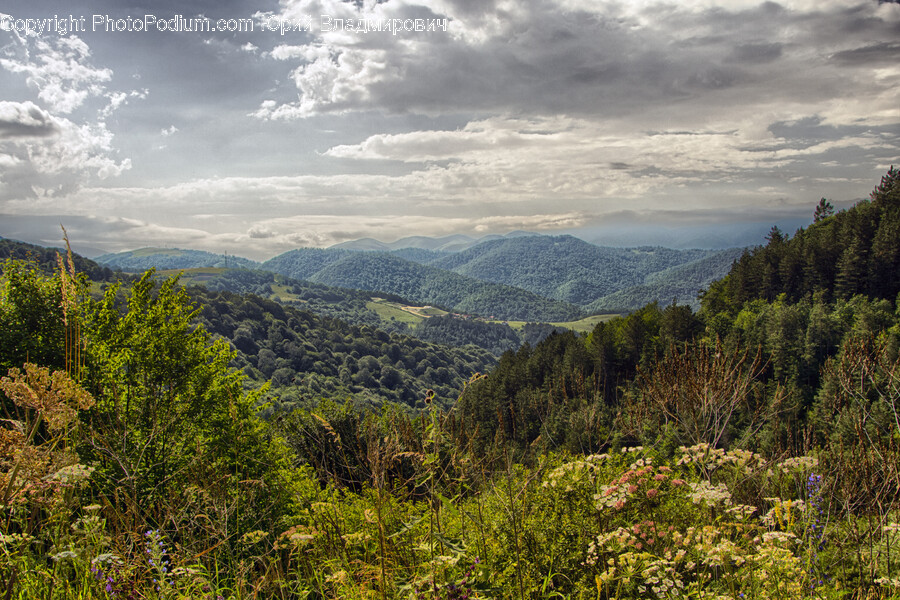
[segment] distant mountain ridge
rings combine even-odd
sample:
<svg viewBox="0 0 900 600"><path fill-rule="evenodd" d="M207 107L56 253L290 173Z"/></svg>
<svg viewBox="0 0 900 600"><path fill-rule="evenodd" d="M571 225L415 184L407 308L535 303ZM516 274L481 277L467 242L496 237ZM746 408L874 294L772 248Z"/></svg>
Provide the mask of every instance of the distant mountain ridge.
<svg viewBox="0 0 900 600"><path fill-rule="evenodd" d="M676 266L702 259L718 252L710 250L679 250L657 247L621 248L596 246L573 236L563 235L504 239L488 241L461 252L447 256L428 264L478 279L514 286L557 300L583 306L609 294L628 287L643 284L649 275Z"/></svg>
<svg viewBox="0 0 900 600"><path fill-rule="evenodd" d="M165 269L183 269L207 267L224 268L258 268L259 263L246 258L224 254L215 254L201 250L160 248L147 247L131 251L107 254L96 257L94 260L111 268L129 272L143 272L150 268Z"/></svg>
<svg viewBox="0 0 900 600"><path fill-rule="evenodd" d="M436 305L455 312L495 317L506 320L549 321L565 321L578 318L582 311L574 305L546 298L529 291L468 277L443 269L421 264L384 252L355 252L339 249L329 249L316 252L309 249L298 249L278 256L262 264L261 268L287 276L332 286L394 294L417 302ZM321 269L312 273L312 268L322 265Z"/></svg>
<svg viewBox="0 0 900 600"><path fill-rule="evenodd" d="M696 308L699 291L727 273L738 254L735 250L676 249L653 246L625 248L598 246L571 235L549 236L515 231L504 236L486 236L479 240L460 235L432 238L417 235L388 244L370 238L325 248L298 248L259 263L247 259L192 250L150 248L98 257L98 262L127 271L142 271L150 268L177 269L228 266L232 268L262 269L293 278L332 286L397 295L413 303L438 305L448 310L508 320L559 321L600 312L628 312L655 300L666 303L674 299Z"/></svg>

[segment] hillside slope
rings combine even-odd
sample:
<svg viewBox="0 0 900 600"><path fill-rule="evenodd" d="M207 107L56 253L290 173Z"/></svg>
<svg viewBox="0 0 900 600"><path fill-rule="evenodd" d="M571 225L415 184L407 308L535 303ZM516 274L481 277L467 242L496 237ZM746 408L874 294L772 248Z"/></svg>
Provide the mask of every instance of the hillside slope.
<svg viewBox="0 0 900 600"><path fill-rule="evenodd" d="M185 269L209 267L222 268L256 268L260 265L252 260L236 256L210 253L205 251L186 249L153 248L149 247L136 250L102 255L93 259L98 263L127 272L140 273L153 268L161 270L170 269Z"/></svg>
<svg viewBox="0 0 900 600"><path fill-rule="evenodd" d="M544 298L534 293L512 287L485 282L437 268L412 262L390 254L375 252L345 253L314 274L295 270L290 261L276 257L262 266L290 277L301 278L331 286L350 288L393 294L418 302L440 306L452 311L508 319L534 321L565 321L578 317L581 311L573 305Z"/></svg>
<svg viewBox="0 0 900 600"><path fill-rule="evenodd" d="M432 262L431 266L447 269L459 274L487 281L518 287L549 298L579 305L586 305L606 295L631 286L643 284L647 275L712 255L712 250L676 250L658 247L620 248L600 247L571 236L560 236L534 236L488 241L469 249Z"/></svg>
<svg viewBox="0 0 900 600"><path fill-rule="evenodd" d="M733 264L743 253L743 249L735 248L730 250L717 251L709 256L681 265L648 275L644 284L628 287L598 299L585 307L589 313L619 313L633 311L653 302L667 304L673 301L689 306L696 311L700 306L699 294L711 284L725 276L730 270Z"/></svg>

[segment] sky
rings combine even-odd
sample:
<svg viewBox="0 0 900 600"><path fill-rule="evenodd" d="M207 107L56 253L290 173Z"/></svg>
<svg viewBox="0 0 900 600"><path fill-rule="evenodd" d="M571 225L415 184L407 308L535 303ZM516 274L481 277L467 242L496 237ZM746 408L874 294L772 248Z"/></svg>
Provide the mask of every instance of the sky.
<svg viewBox="0 0 900 600"><path fill-rule="evenodd" d="M900 3L874 0L285 0L277 1L5 0L0 6L0 236L56 246L64 224L75 249L89 256L150 246L194 248L263 260L296 247L322 247L367 236L388 242L407 236L486 235L522 230L547 234L570 233L600 243L649 232L808 222L822 196L841 209L867 196L892 164L900 165Z"/></svg>

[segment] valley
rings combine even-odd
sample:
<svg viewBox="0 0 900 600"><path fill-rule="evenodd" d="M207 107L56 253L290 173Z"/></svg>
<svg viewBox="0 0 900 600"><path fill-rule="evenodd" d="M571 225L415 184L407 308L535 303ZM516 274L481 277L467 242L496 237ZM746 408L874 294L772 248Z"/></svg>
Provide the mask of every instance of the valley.
<svg viewBox="0 0 900 600"><path fill-rule="evenodd" d="M0 360L3 409L16 418L0 421L3 501L34 509L7 512L4 529L0 570L19 573L31 593L48 580L79 590L100 590L84 557L123 557L103 564L111 590L143 585L163 555L180 567L162 575L183 598L205 588L221 594L242 585L247 598L264 579L276 598L289 584L320 597L371 597L373 581L382 597L412 597L425 580L437 599L461 588L480 598L539 597L551 585L561 599L640 598L660 565L697 598L745 590L748 597L797 598L810 589L830 598L894 598L898 552L900 375L900 237L900 171L891 169L867 200L839 213L824 198L815 209L813 224L788 235L773 225L764 245L728 254L645 248L601 252L645 269L642 276L599 276L604 289L581 286L589 267L548 250L574 242L523 235L514 241L547 248L551 267L535 264L536 253L501 253L503 239L446 256L420 247L404 254L442 267L423 265L388 252L290 252L291 272L315 271L307 281L259 268L227 268L191 252L189 266L173 264L177 251L160 254L166 269L132 274L51 249L0 239ZM698 308L652 296L656 283L691 285L730 258L728 272L702 289ZM508 314L541 314L542 320L497 318L499 310L461 311L458 306L500 292ZM617 285L618 305L651 295L649 304L613 313L587 311ZM566 287L552 298L538 294L523 265ZM215 548L229 545L229 552L253 563L251 578ZM717 548L727 548L731 569L717 572ZM129 550L134 531L153 546ZM561 305L576 309L568 320L553 319ZM615 561L627 561L642 568L620 573ZM48 527L42 509L67 528ZM33 544L20 531L43 538L49 546ZM429 294L450 300L443 305L422 300ZM46 569L66 559L72 570ZM759 585L761 567L775 579Z"/></svg>

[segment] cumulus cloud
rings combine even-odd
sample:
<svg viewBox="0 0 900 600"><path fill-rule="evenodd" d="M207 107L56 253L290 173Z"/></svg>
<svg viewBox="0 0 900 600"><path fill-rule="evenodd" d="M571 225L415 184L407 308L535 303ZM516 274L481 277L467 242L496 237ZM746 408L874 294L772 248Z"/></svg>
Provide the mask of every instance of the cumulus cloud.
<svg viewBox="0 0 900 600"><path fill-rule="evenodd" d="M71 215L110 229L109 245L144 239L176 244L178 236L213 249L263 257L300 245L326 245L358 237L397 238L416 233L436 235L518 229L552 232L595 225L628 207L630 218L673 221L743 219L755 215L807 214L809 202L826 195L838 202L862 195L888 164L900 162L897 61L900 5L866 0L432 0L282 0L277 12L256 14L258 19L312 20L314 28L301 34L176 39L191 50L180 69L170 69L164 52L149 54L136 76L154 91L114 90L114 76L81 40L18 39L0 55L0 67L31 85L32 101L0 103L0 199L7 214ZM319 15L345 20L447 19L447 31L362 32L320 27ZM125 185L114 182L132 163L118 155L113 131L134 148L159 148L159 138L178 134L166 151L135 155L135 165L165 165L166 169L129 174ZM129 102L146 97L149 108L139 123L125 127L116 120ZM100 214L118 214L124 221L89 221ZM117 44L108 35L97 44Z"/></svg>
<svg viewBox="0 0 900 600"><path fill-rule="evenodd" d="M0 135L0 151L7 154L6 167L0 176L0 180L4 185L0 190L0 200L20 199L27 205L29 200L37 196L56 197L63 193L69 193L92 178L105 179L115 177L132 167L130 159L116 160L112 144L113 136L103 123L78 124L61 117L51 118L36 131L40 132L49 131L49 135L24 135L22 126L13 127L0 116L0 133L11 129L19 134L14 137ZM0 112L11 109L0 105ZM33 105L26 110L35 113Z"/></svg>
<svg viewBox="0 0 900 600"><path fill-rule="evenodd" d="M0 68L15 76L23 76L26 84L34 93L36 101L0 102L0 154L5 155L0 181L0 200L34 198L40 196L58 198L92 179L110 179L131 168L131 160L118 158L106 120L131 98L146 96L146 90L116 91L107 89L113 70L94 66L89 46L77 36L22 36L12 32L12 42L3 47ZM96 112L88 110L88 102L97 107Z"/></svg>
<svg viewBox="0 0 900 600"><path fill-rule="evenodd" d="M20 37L19 51L6 58L0 58L0 66L13 73L25 75L27 83L37 91L38 98L50 107L51 111L67 114L81 106L88 97L103 95L105 89L104 84L112 79L112 70L104 68L96 68L90 65L90 49L84 41L74 35L67 37L40 37L30 40L31 51L28 50L28 44Z"/></svg>
<svg viewBox="0 0 900 600"><path fill-rule="evenodd" d="M20 103L14 102L0 101L0 140L7 138L42 138L59 134L59 126L50 114L30 101Z"/></svg>

